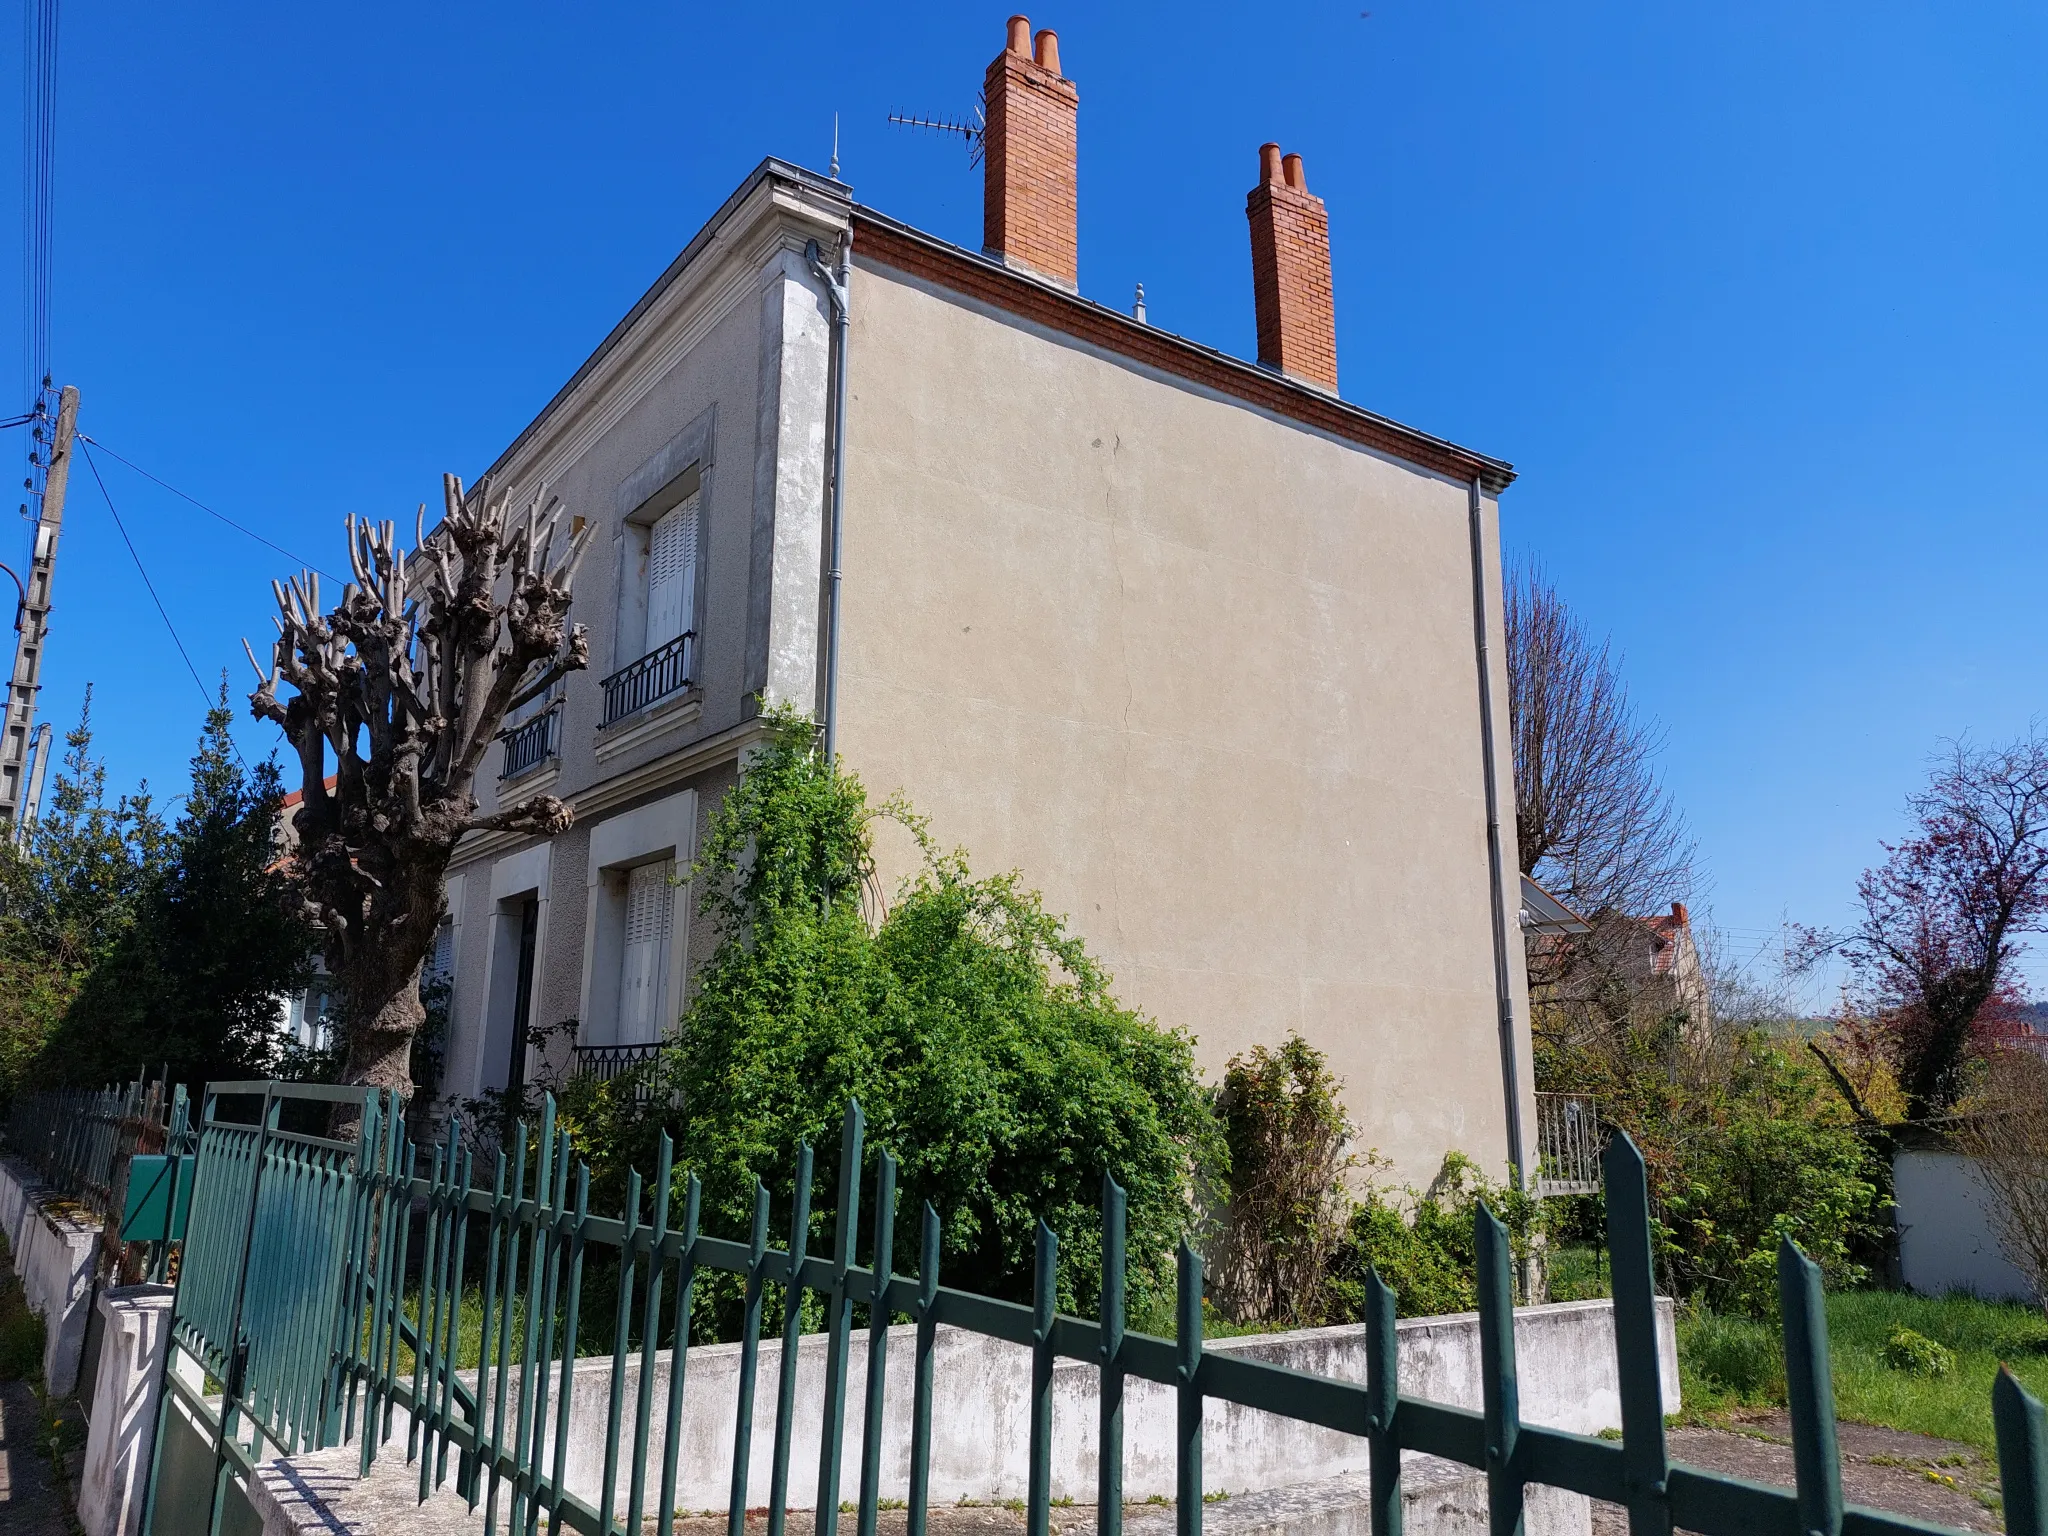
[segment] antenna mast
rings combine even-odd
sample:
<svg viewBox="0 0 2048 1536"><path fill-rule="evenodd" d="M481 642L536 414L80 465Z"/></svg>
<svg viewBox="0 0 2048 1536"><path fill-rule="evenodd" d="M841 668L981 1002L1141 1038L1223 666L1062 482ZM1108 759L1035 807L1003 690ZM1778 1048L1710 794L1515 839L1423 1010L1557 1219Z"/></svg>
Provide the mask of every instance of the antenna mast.
<svg viewBox="0 0 2048 1536"><path fill-rule="evenodd" d="M984 154L986 131L984 110L977 104L972 123L964 119L913 114L890 113L887 119L891 124L959 136L966 142L970 166L981 164Z"/></svg>

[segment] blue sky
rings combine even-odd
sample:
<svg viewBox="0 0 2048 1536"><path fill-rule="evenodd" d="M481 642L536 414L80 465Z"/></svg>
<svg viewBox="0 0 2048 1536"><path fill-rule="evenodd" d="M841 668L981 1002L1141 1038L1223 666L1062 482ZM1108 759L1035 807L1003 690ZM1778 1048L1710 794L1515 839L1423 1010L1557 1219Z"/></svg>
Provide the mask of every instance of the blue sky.
<svg viewBox="0 0 2048 1536"><path fill-rule="evenodd" d="M1331 211L1342 385L1349 399L1518 464L1503 510L1511 550L1538 559L1591 625L1612 635L1638 702L1668 730L1664 771L1699 835L1710 912L1739 944L1768 946L1781 920L1834 923L1941 737L2009 737L2041 712L2042 433L2048 299L2042 278L2045 13L2025 5L1527 5L1411 0L1287 6L1063 4L1042 14L1081 93L1081 274L1088 295L1120 305L1143 280L1153 322L1246 356L1254 350L1244 202L1264 139L1298 152ZM173 8L76 0L66 9L58 102L55 363L85 393L84 430L160 477L332 569L344 511L405 519L447 468L474 475L514 435L751 166L770 152L823 169L839 112L843 174L867 203L977 247L981 183L955 143L886 126L890 109L964 114L1003 35L1003 7L395 5ZM101 742L116 781L180 786L201 703L82 464L68 514L43 704L61 730L94 680ZM267 582L285 562L103 457L107 485L201 672L247 686L238 638L267 633ZM242 723L243 751L268 752L270 728ZM25 377L10 326L8 384Z"/></svg>

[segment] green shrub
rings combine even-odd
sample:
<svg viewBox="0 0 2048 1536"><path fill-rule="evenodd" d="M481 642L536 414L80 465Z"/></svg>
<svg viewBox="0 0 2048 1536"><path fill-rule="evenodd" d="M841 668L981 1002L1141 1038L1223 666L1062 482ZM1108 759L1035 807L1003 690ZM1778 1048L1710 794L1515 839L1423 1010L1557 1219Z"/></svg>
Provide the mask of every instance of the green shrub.
<svg viewBox="0 0 2048 1536"><path fill-rule="evenodd" d="M1475 1310L1478 1302L1474 1215L1483 1202L1507 1228L1519 1271L1544 1216L1543 1203L1507 1185L1490 1182L1472 1159L1453 1151L1428 1189L1396 1192L1375 1183L1353 1208L1345 1239L1332 1265L1331 1293L1342 1316L1363 1318L1366 1276L1374 1270L1395 1293L1397 1313L1402 1316L1428 1316Z"/></svg>
<svg viewBox="0 0 2048 1536"><path fill-rule="evenodd" d="M1196 1231L1195 1180L1220 1173L1226 1159L1188 1037L1119 1004L1095 959L1016 877L972 878L961 855L934 855L876 924L862 902L873 880L869 828L882 815L923 830L901 805L870 806L859 781L822 763L809 722L785 712L716 813L695 876L721 933L674 1043L647 1074L572 1088L563 1100L567 1125L594 1166L592 1208L613 1208L626 1166L650 1170L658 1107L677 1094L676 1165L703 1178L705 1229L729 1237L748 1231L757 1177L772 1191L777 1231L787 1231L794 1146L807 1139L816 1150L815 1242L829 1242L843 1107L857 1097L866 1115L869 1145L900 1157L896 1264L916 1269L921 1208L928 1200L941 1219L946 1283L1022 1300L1030 1290L1037 1219L1042 1216L1061 1239L1060 1307L1086 1313L1097 1304L1101 1183L1110 1172L1127 1191L1132 1306L1172 1287L1175 1243ZM712 1330L728 1335L736 1318L728 1295L714 1295Z"/></svg>
<svg viewBox="0 0 2048 1536"><path fill-rule="evenodd" d="M1890 1334L1882 1353L1887 1366L1914 1376L1940 1378L1948 1376L1954 1368L1955 1360L1953 1353L1943 1345L1909 1328L1899 1327Z"/></svg>
<svg viewBox="0 0 2048 1536"><path fill-rule="evenodd" d="M1713 1311L1772 1316L1777 1308L1776 1256L1780 1238L1789 1237L1821 1267L1831 1289L1861 1284L1870 1272L1861 1259L1881 1238L1876 1214L1886 1169L1861 1138L1848 1109L1818 1066L1759 1030L1718 1041L1669 1030L1626 1028L1591 1043L1545 1039L1538 1053L1543 1085L1596 1094L1607 1123L1630 1134L1645 1157L1661 1280L1672 1292Z"/></svg>
<svg viewBox="0 0 2048 1536"><path fill-rule="evenodd" d="M1329 1311L1330 1262L1344 1238L1348 1200L1343 1181L1348 1162L1343 1151L1351 1130L1339 1100L1340 1084L1328 1068L1326 1056L1293 1033L1277 1051L1260 1046L1229 1060L1218 1105L1231 1166L1227 1220L1209 1271L1211 1287L1231 1317L1242 1322L1282 1322L1299 1327L1321 1324Z"/></svg>

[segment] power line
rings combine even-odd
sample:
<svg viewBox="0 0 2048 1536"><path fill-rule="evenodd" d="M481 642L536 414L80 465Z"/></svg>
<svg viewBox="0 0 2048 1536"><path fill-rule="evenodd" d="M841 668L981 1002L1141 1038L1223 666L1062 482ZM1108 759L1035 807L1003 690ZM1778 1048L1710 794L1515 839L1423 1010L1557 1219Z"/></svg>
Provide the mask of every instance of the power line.
<svg viewBox="0 0 2048 1536"><path fill-rule="evenodd" d="M98 447L131 469L228 526L306 568L314 570L338 586L343 584L339 579L260 534L202 502L107 447L104 443L81 432L77 435L82 441Z"/></svg>
<svg viewBox="0 0 2048 1536"><path fill-rule="evenodd" d="M178 651L202 696L208 711L216 707L217 700L213 694L208 692L147 572L104 483L90 450L81 443L85 458L140 576ZM237 746L237 758L242 757Z"/></svg>
<svg viewBox="0 0 2048 1536"><path fill-rule="evenodd" d="M29 368L28 391L31 400L39 400L49 389L54 206L53 191L55 107L60 6L59 0L24 0L23 184L23 292L24 358Z"/></svg>

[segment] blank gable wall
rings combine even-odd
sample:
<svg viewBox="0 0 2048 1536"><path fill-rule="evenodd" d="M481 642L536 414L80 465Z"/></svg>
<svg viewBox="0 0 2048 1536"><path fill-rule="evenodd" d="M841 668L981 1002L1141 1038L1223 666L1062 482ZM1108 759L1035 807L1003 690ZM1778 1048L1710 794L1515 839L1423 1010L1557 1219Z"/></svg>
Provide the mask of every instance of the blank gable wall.
<svg viewBox="0 0 2048 1536"><path fill-rule="evenodd" d="M965 845L978 872L1017 868L1108 962L1123 999L1193 1033L1212 1079L1233 1052L1298 1031L1330 1055L1361 1137L1419 1181L1455 1146L1503 1173L1506 1148L1495 1012L1466 488L1104 357L881 269L856 272L849 403L841 749L875 792L906 791L944 846ZM1505 687L1495 676L1503 743Z"/></svg>

